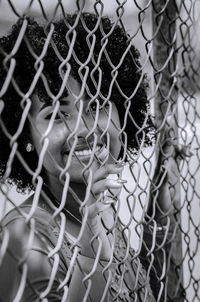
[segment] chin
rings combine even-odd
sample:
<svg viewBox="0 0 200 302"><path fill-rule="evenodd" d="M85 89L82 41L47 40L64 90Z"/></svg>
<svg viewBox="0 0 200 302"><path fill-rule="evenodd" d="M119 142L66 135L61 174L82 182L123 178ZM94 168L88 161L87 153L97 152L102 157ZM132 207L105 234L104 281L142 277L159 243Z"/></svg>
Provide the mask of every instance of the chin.
<svg viewBox="0 0 200 302"><path fill-rule="evenodd" d="M77 179L71 178L70 181L71 183L84 184L85 184L84 180L82 179Z"/></svg>

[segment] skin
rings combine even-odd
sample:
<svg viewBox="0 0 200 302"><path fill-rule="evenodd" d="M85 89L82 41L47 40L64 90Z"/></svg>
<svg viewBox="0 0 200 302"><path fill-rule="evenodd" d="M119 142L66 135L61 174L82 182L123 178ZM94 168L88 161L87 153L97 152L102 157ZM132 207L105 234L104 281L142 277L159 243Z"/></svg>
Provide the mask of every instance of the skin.
<svg viewBox="0 0 200 302"><path fill-rule="evenodd" d="M94 122L97 111L96 106L92 106L92 111L88 111L88 107L90 99L86 96L81 97L82 103L77 106L75 101L81 92L81 86L74 78L69 77L67 85L69 95L60 100L60 105L59 110L67 124L67 126L59 114L56 115L53 125L47 136L49 142L47 151L44 158L43 165L45 170L47 181L47 185L57 200L61 200L63 189L63 183L59 180L59 175L68 163L70 148L66 142L71 133L77 127L77 134L78 140L76 148L81 149L88 149L85 138L94 126ZM103 229L98 213L103 212L104 219L111 227L113 220L113 216L109 205L102 204L100 197L108 189L114 189L121 190L122 184L112 179L106 178L110 174L120 174L123 169L123 165L113 163L119 156L121 145L118 135L120 127L119 116L115 105L112 102L112 113L107 132L110 138L110 143L109 154L106 145L105 138L101 138L102 132L106 129L108 122L108 117L109 105L99 110L98 125L95 130L97 141L101 148L95 152L96 156L93 160L90 170L92 172L91 189L87 205L88 214L87 224L86 228L88 228L81 239L82 245L82 249L86 255L93 255L93 251L88 247L88 243L96 232ZM53 111L52 106L44 106L44 103L40 102L36 94L33 99L31 114L31 140L39 157L42 149L41 138L48 128ZM73 153L68 171L70 178L70 187L74 190L81 200L84 200L87 183L85 183L82 173L83 169L89 162L91 155L79 155L79 161ZM68 194L65 208L78 218L80 218L79 206L74 200L72 195ZM104 243L102 251L102 258L110 258L110 244L109 239L105 232L102 232L102 239ZM68 229L73 235L78 236L80 229L80 225L73 221L68 220L69 227ZM78 126L77 123L79 112L82 104L82 117ZM91 140L91 147L93 144L93 140ZM102 163L106 160L106 164ZM86 181L88 174L86 173Z"/></svg>
<svg viewBox="0 0 200 302"><path fill-rule="evenodd" d="M116 107L112 104L112 109L111 120L107 129L110 139L110 145L109 152L102 146L106 144L105 139L101 139L101 133L107 128L109 106L104 109L99 110L98 125L95 129L98 144L101 144L101 149L96 151L90 169L92 176L90 179L91 188L84 214L87 217L84 232L79 242L81 249L81 254L95 259L99 245L99 239L102 244L100 256L102 260L109 261L112 254L112 235L108 235L102 223L102 218L107 228L111 228L114 221L110 200L113 203L112 196L108 196L104 199L109 202L105 205L101 198L105 191L112 190L120 191L122 187L122 183L115 181L108 177L111 174L115 174L120 175L123 169L123 164L115 164L115 161L119 156L121 145L118 135L120 126L119 117ZM53 125L47 136L49 142L47 151L44 157L43 166L45 170L47 183L48 188L58 201L61 200L63 189L63 184L59 179L60 174L67 164L69 156L68 152L70 149L67 144L67 139L77 125L77 120L79 112L80 106L76 107L75 102L81 91L81 86L76 80L70 77L68 83L68 87L69 95L62 99L59 109L67 124L67 126L58 113L56 116ZM43 134L47 131L53 111L52 106L44 106L35 93L32 99L32 105L30 115L31 122L30 123L31 141L39 157L43 144L41 140ZM73 154L69 169L67 170L70 176L70 186L76 193L81 200L84 200L87 183L88 174L86 172L86 183L81 173L83 169L89 162L90 156L79 155L80 162ZM5 292L1 292L1 297L6 297L7 301L11 301L16 294L16 290L19 286L21 276L18 272L17 263L12 263L12 279L7 269L12 260L9 254L5 254L4 265L1 269L4 280L0 280L4 285ZM29 280L33 280L38 277L43 278L48 277L51 273L52 268L49 264L47 257L35 250L30 250L29 254L26 262L28 266L28 276ZM95 107L90 111L88 111L89 100L86 96L82 96L82 118L77 128L78 143L80 148L79 140L85 150L86 149L85 138L94 125L94 118L98 112ZM10 242L21 248L15 250L15 256L20 258L24 255L30 230L23 221L17 221L9 226ZM82 274L77 267L73 274L73 278L70 284L69 295L69 301L77 301L77 295L84 297L85 293L82 283ZM101 274L95 273L94 292L92 291L95 300L99 300L104 289L105 281ZM80 219L79 206L73 198L68 192L66 203L67 210ZM81 224L67 216L67 230L73 235L77 237L79 235ZM33 244L39 250L42 248L40 243L35 236ZM90 243L95 234L99 234L98 239L94 239L92 247ZM99 288L99 283L103 286L97 295L96 288ZM13 288L13 293L7 290L8 286ZM80 289L77 294L77 286ZM11 251L14 248L10 246ZM7 283L9 279L9 286Z"/></svg>
<svg viewBox="0 0 200 302"><path fill-rule="evenodd" d="M120 141L118 135L120 126L118 113L116 107L112 103L112 110L111 121L107 130L110 137L110 143L109 156L105 162L107 154L104 147L102 152L97 151L91 166L92 176L90 181L91 185L91 190L87 202L87 221L83 235L80 240L81 253L94 259L98 249L99 241L97 240L93 242L94 251L89 243L97 232L102 243L102 247L100 255L101 259L109 261L112 255L112 236L108 236L101 222L101 217L108 228L111 228L113 224L113 213L110 204L104 204L100 198L107 189L116 189L120 191L122 184L112 180L108 176L112 174L120 175L123 169L123 165L119 164L114 164L119 155L121 147ZM66 151L68 147L66 143L68 137L77 125L78 112L75 102L81 91L81 86L77 81L70 77L68 83L69 96L63 99L66 103L60 105L60 111L66 120L67 126L59 116L60 115L56 115L55 121L47 136L49 142L47 151L44 158L43 164L46 174L47 184L53 195L60 201L63 190L63 184L59 179L59 175L65 167L69 159L69 155ZM31 129L31 140L39 157L42 149L41 136L46 132L50 122L52 111L52 106L44 107L37 95L34 95L30 114L31 118L30 131ZM13 258L6 254L1 270L3 278L0 282L4 284L3 288L5 292L1 292L1 297L5 297L6 301L12 301L20 282L21 276L18 272L17 262L12 264ZM84 167L88 164L90 156L80 156L81 162L73 155L68 171L70 178L70 187L74 190L81 200L84 200L87 181L85 182L81 173ZM15 257L21 259L25 253L30 231L23 221L18 221L9 226L10 242L10 251L15 250ZM52 269L47 260L47 257L33 250L29 252L26 262L28 266L28 277L31 281L38 277L49 277ZM90 100L83 95L82 100L83 109L82 114L83 118L78 126L76 134L79 140L82 142L94 125L94 117L97 113L96 108L91 112L87 109ZM165 204L163 211L168 211L171 204L170 191L167 180L174 185L174 177L176 165L169 156L166 167L166 178L161 186L158 201ZM81 288L83 277L78 269L74 271L69 290L69 301L77 301L77 298L84 297L85 293L84 288ZM107 126L108 116L103 108L99 113L98 124L95 131L97 137L97 141L103 144L100 136ZM95 273L94 278L94 291L91 292L97 302L102 294L105 284L101 274ZM79 218L79 206L69 193L66 202L66 208ZM81 225L67 218L68 230L73 236L78 236ZM41 249L41 243L35 236L33 246ZM100 284L102 285L97 298L96 290ZM113 198L107 195L107 201L111 200ZM13 287L13 293L7 289ZM166 155L171 150L165 149ZM9 275L8 268L13 268ZM173 164L175 166L174 170L170 168ZM87 127L83 121L87 120ZM11 286L12 283L17 287ZM109 107L105 109L109 111ZM19 249L15 249L18 245Z"/></svg>
<svg viewBox="0 0 200 302"><path fill-rule="evenodd" d="M70 91L68 96L63 98L61 101L60 111L67 122L67 127L61 118L57 114L52 128L48 136L49 142L48 151L45 157L43 164L47 174L50 185L51 184L56 181L57 183L61 169L65 167L68 157L66 151L70 152L70 147L67 143L67 139L77 125L77 122L79 105L75 105L76 96L80 94L81 87L79 83L70 76L68 83L70 87ZM42 108L44 104L40 102L38 96L35 94L32 106L31 115L32 119L31 128L31 136L33 144L39 156L42 146L41 141L42 136L46 131L49 124L53 109L51 105L47 107ZM115 122L115 125L110 123L108 130L111 140L110 149L110 153L116 160L120 152L121 144L118 136L118 132L120 128L119 116L115 105L112 103L112 115L111 119ZM84 139L94 125L94 118L96 113L96 109L95 107L92 113L88 112L88 105L90 100L85 96L81 98L83 101L83 110L82 114L83 118L80 122L76 133L79 139ZM82 165L74 155L68 172L69 171L71 182L83 182L81 174L83 168L83 164L85 164L90 160L85 157L81 156ZM104 130L107 125L108 116L103 108L99 112L98 127L95 131L98 143L105 145L105 138L101 139L101 134L100 129ZM102 158L104 155L97 152L96 154ZM109 156L108 163L112 162L111 156ZM93 170L97 169L98 166L93 165ZM92 134L89 139L93 141ZM86 121L87 127L84 123L83 119ZM109 110L108 105L105 109ZM73 138L69 143L73 142Z"/></svg>

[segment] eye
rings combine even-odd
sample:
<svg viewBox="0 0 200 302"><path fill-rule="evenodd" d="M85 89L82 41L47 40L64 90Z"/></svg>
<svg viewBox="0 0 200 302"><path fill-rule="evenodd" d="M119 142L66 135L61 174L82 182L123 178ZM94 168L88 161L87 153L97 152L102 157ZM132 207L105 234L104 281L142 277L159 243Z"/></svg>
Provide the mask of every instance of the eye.
<svg viewBox="0 0 200 302"><path fill-rule="evenodd" d="M97 104L98 103L94 102L88 107L93 111L96 111L97 109Z"/></svg>
<svg viewBox="0 0 200 302"><path fill-rule="evenodd" d="M98 102L94 102L89 105L89 109L95 112L96 112L97 108L98 108L97 103ZM102 107L103 102L99 102L99 110L103 110L101 109L109 107L109 103L108 102L103 106Z"/></svg>
<svg viewBox="0 0 200 302"><path fill-rule="evenodd" d="M61 115L65 118L67 119L71 118L71 114L66 112L61 112Z"/></svg>
<svg viewBox="0 0 200 302"><path fill-rule="evenodd" d="M62 119L61 116L66 119L67 119L71 118L71 114L68 113L63 111L60 111L60 115L59 113L56 114L55 119L56 120L61 120ZM49 113L45 118L46 120L50 120L52 116L53 112Z"/></svg>

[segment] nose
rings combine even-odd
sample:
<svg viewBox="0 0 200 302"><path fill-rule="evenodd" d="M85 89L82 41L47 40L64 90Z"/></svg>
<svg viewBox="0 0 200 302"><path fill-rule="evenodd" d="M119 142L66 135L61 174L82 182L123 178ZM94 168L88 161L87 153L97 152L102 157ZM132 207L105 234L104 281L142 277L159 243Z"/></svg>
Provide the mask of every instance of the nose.
<svg viewBox="0 0 200 302"><path fill-rule="evenodd" d="M88 114L88 113L84 111L81 116L79 121L77 134L79 138L80 137L85 137L91 134L96 131L96 127L94 118L92 118L91 114Z"/></svg>
<svg viewBox="0 0 200 302"><path fill-rule="evenodd" d="M95 125L95 117L92 117L91 113L87 110L87 104L88 104L87 100L81 100L78 107L74 106L72 114L70 119L66 120L66 123L63 124L63 130L65 131L65 135L69 138L73 138L75 136L87 138L89 135L96 131L97 125Z"/></svg>
<svg viewBox="0 0 200 302"><path fill-rule="evenodd" d="M95 127L96 129L97 125L95 125L95 116L93 117L88 109L88 100L84 99L82 101L79 109L81 109L78 114L77 117L77 121L78 127L77 132L78 136L83 137L87 136L90 132L95 131Z"/></svg>

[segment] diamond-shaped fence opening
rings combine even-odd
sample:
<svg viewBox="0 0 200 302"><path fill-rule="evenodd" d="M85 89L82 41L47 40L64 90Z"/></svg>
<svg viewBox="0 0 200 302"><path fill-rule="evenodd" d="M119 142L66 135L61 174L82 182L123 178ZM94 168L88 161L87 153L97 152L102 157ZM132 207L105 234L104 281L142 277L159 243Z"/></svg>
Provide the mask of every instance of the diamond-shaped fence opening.
<svg viewBox="0 0 200 302"><path fill-rule="evenodd" d="M1 65L0 74L0 170L1 183L0 212L0 301L167 301L200 301L199 250L199 204L199 185L200 163L199 156L199 124L200 120L199 91L200 68L199 53L200 44L198 32L200 26L199 1L129 1L58 1L53 4L46 1L16 1L5 0L0 2L1 27L0 50Z"/></svg>

